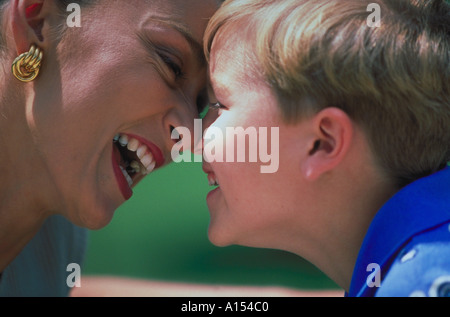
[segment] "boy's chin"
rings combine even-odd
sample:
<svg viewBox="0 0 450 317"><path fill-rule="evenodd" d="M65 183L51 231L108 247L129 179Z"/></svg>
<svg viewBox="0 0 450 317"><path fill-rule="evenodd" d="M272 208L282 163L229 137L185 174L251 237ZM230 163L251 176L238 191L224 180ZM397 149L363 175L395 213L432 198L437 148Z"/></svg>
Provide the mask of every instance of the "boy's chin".
<svg viewBox="0 0 450 317"><path fill-rule="evenodd" d="M219 247L227 247L237 243L233 243L232 241L227 235L221 234L218 232L216 232L216 230L210 226L209 230L208 231L208 236L209 240L214 246Z"/></svg>

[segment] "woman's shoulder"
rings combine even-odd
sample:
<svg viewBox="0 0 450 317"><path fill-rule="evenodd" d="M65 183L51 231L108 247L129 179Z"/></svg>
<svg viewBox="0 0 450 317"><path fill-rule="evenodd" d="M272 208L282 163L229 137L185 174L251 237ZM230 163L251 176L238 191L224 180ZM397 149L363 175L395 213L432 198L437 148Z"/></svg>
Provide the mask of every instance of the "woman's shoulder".
<svg viewBox="0 0 450 317"><path fill-rule="evenodd" d="M73 265L81 265L84 259L87 243L87 237L88 233L87 229L81 228L74 225L63 217L58 215L49 217L39 231L14 260L3 272L0 282L0 296L12 296L17 297L30 296L34 297L49 296L53 297L62 296L67 296L70 290L70 286L68 282L69 275L73 272Z"/></svg>

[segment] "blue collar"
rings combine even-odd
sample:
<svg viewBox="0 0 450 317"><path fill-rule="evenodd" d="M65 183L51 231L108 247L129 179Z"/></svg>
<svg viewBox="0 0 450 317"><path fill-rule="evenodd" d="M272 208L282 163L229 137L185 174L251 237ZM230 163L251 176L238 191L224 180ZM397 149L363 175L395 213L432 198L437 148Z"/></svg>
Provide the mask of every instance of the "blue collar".
<svg viewBox="0 0 450 317"><path fill-rule="evenodd" d="M430 176L420 179L405 187L393 196L376 214L367 232L360 250L355 266L348 296L365 296L372 290L366 284L367 278L372 271L367 272L367 266L371 263L379 264L383 272L383 267L396 252L413 236L421 232L449 221L450 217L450 166Z"/></svg>

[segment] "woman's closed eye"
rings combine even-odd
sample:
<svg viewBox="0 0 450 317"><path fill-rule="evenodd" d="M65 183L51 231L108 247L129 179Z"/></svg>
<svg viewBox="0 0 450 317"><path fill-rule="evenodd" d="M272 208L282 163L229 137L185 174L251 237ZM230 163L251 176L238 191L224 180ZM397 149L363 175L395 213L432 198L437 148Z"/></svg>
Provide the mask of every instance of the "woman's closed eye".
<svg viewBox="0 0 450 317"><path fill-rule="evenodd" d="M183 79L185 75L185 74L183 71L181 66L170 57L167 55L163 53L158 53L158 54L161 59L166 65L169 69L174 75L175 76L175 80Z"/></svg>
<svg viewBox="0 0 450 317"><path fill-rule="evenodd" d="M163 77L170 86L175 86L177 81L184 78L185 74L183 70L183 59L182 55L177 48L164 42L158 41L154 39L149 37L146 33L143 33L138 35L144 47L150 55L150 59L149 61Z"/></svg>

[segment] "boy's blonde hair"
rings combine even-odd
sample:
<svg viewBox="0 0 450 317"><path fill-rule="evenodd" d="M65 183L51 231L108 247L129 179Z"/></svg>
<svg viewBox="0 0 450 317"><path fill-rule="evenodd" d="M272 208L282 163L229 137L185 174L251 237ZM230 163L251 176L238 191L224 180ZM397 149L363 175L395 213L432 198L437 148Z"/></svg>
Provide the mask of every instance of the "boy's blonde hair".
<svg viewBox="0 0 450 317"><path fill-rule="evenodd" d="M399 187L443 168L450 157L450 7L444 0L376 0L381 9L381 27L368 26L371 13L368 9L371 0L228 0L211 20L205 35L205 49L208 60L214 38L220 38L222 43L239 43L249 51L244 67L242 81L251 76L258 76L272 89L287 123L296 122L301 118L327 107L339 107L364 129L379 164Z"/></svg>

